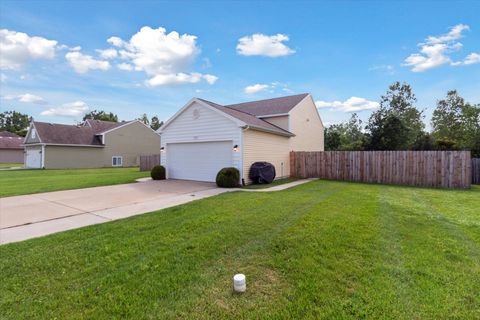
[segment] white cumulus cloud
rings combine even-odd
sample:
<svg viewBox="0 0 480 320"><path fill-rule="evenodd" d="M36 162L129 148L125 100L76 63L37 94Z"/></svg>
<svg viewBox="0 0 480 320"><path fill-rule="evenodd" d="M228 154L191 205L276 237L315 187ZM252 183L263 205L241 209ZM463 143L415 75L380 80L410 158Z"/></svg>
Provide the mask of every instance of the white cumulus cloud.
<svg viewBox="0 0 480 320"><path fill-rule="evenodd" d="M200 82L202 79L206 80L209 84L213 84L218 78L212 75L204 75L200 73L178 73L174 74L159 74L150 79L147 80L146 83L149 86L175 85L180 84L188 84L188 83L192 84Z"/></svg>
<svg viewBox="0 0 480 320"><path fill-rule="evenodd" d="M108 39L107 38L107 42L117 47L124 47L126 44L121 38L113 36Z"/></svg>
<svg viewBox="0 0 480 320"><path fill-rule="evenodd" d="M432 44L436 44L454 41L459 39L463 37L462 32L468 30L469 30L469 26L464 24L458 24L451 28L451 30L446 34L437 37L433 36L428 36L426 40L427 40L427 43Z"/></svg>
<svg viewBox="0 0 480 320"><path fill-rule="evenodd" d="M270 88L270 85L266 84L254 84L244 88L244 92L248 94L253 94L264 91Z"/></svg>
<svg viewBox="0 0 480 320"><path fill-rule="evenodd" d="M131 71L133 70L133 66L131 64L125 63L119 63L118 65L117 63L117 68L124 71Z"/></svg>
<svg viewBox="0 0 480 320"><path fill-rule="evenodd" d="M89 55L85 55L77 51L72 52L68 52L65 57L69 63L74 69L76 72L81 74L86 73L91 70L101 70L105 71L110 69L110 64L108 61L98 60Z"/></svg>
<svg viewBox="0 0 480 320"><path fill-rule="evenodd" d="M359 112L359 111L375 109L379 107L379 103L374 101L370 101L364 98L353 96L342 102L340 101L333 101L329 102L325 101L319 101L321 100L315 102L317 108L329 108L336 109L340 110L344 112Z"/></svg>
<svg viewBox="0 0 480 320"><path fill-rule="evenodd" d="M207 82L208 83L212 85L213 84L218 80L218 77L210 74L207 74L203 75L203 77Z"/></svg>
<svg viewBox="0 0 480 320"><path fill-rule="evenodd" d="M463 32L469 30L469 25L459 24L450 29L448 33L438 36L428 36L424 42L417 45L420 47L420 52L412 54L406 58L403 65L405 66L409 66L413 72L421 72L447 64L453 66L466 65L475 63L475 57L476 53L472 53L466 57L463 61L453 61L451 57L452 53L459 50L463 47L462 43L457 41L463 37Z"/></svg>
<svg viewBox="0 0 480 320"><path fill-rule="evenodd" d="M271 93L275 92L280 90L289 94L293 93L294 91L289 88L287 84L281 82L275 81L274 82L268 83L269 84L263 83L264 84L259 83L247 86L243 89L246 94L254 94L265 91L269 91Z"/></svg>
<svg viewBox="0 0 480 320"><path fill-rule="evenodd" d="M57 108L51 108L42 112L41 111L41 115L48 116L54 116L73 117L77 117L81 116L86 113L89 109L88 105L85 102L81 101L74 101L76 102L67 103Z"/></svg>
<svg viewBox="0 0 480 320"><path fill-rule="evenodd" d="M188 69L200 52L196 44L197 36L186 34L181 35L175 31L167 33L166 29L161 27L156 29L147 26L143 27L127 41L117 37L110 37L107 42L118 48L118 56L122 59L127 61L117 67L123 70L130 70L129 64L136 71L143 71L151 78L146 81L147 86L156 86L178 84L197 83L203 80L210 84L216 83L218 77L212 75L195 72L188 72Z"/></svg>
<svg viewBox="0 0 480 320"><path fill-rule="evenodd" d="M480 54L478 53L472 53L468 55L463 62L463 64L467 65L480 63Z"/></svg>
<svg viewBox="0 0 480 320"><path fill-rule="evenodd" d="M20 102L30 103L39 104L46 104L46 102L42 97L28 93L21 95L18 98Z"/></svg>
<svg viewBox="0 0 480 320"><path fill-rule="evenodd" d="M5 29L0 29L0 69L11 69L15 70L22 67L32 60L43 59L53 59L55 56L55 52L57 44L57 41L35 36L30 36L25 33L13 31Z"/></svg>
<svg viewBox="0 0 480 320"><path fill-rule="evenodd" d="M26 94L14 95L9 95L2 97L6 100L15 100L26 103L41 104L45 104L47 103L42 97L28 93L24 93Z"/></svg>
<svg viewBox="0 0 480 320"><path fill-rule="evenodd" d="M101 57L104 59L113 59L117 57L118 55L118 53L116 49L110 48L108 49L98 49L96 50L100 56Z"/></svg>
<svg viewBox="0 0 480 320"><path fill-rule="evenodd" d="M238 54L248 56L259 56L276 57L289 55L295 53L295 51L287 46L282 42L289 41L289 36L282 34L278 34L270 36L262 34L254 34L240 38L236 48L238 53Z"/></svg>

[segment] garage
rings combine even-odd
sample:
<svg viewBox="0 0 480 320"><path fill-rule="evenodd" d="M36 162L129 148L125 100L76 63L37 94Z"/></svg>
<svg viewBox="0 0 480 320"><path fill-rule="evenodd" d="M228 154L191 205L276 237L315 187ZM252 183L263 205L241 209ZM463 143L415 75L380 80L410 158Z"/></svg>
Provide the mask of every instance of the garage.
<svg viewBox="0 0 480 320"><path fill-rule="evenodd" d="M42 159L42 153L41 149L31 149L27 148L26 150L25 167L28 168L42 168L42 163L41 165Z"/></svg>
<svg viewBox="0 0 480 320"><path fill-rule="evenodd" d="M233 166L233 157L232 153L233 141L214 141L212 142L176 143L170 143L166 145L166 153L168 165L168 178L173 179L177 179L214 182L217 174L220 169Z"/></svg>

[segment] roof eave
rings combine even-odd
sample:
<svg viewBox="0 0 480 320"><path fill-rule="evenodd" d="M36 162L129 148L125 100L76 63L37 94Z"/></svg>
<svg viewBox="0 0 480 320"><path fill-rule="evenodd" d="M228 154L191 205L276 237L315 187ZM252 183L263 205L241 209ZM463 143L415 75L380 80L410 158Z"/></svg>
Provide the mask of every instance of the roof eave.
<svg viewBox="0 0 480 320"><path fill-rule="evenodd" d="M276 114L272 114L262 115L257 116L257 118L267 118L274 117L287 116L290 114L288 113L280 113Z"/></svg>
<svg viewBox="0 0 480 320"><path fill-rule="evenodd" d="M29 143L25 144L20 145L24 147L31 146L39 146L37 145L43 146L41 145L46 146L50 145L53 146L62 146L81 147L86 147L103 148L106 146L104 145L97 145L79 144L68 144L50 143Z"/></svg>
<svg viewBox="0 0 480 320"><path fill-rule="evenodd" d="M162 134L165 129L182 113L187 109L195 102L196 102L205 107L222 115L236 123L238 126L242 126L246 125L246 123L234 117L219 109L212 106L198 98L193 98L178 111L163 125L156 131L158 134Z"/></svg>
<svg viewBox="0 0 480 320"><path fill-rule="evenodd" d="M288 132L281 132L260 127L256 126L248 125L243 128L247 129L251 129L255 130L269 133L283 136L287 137L291 137L295 136L295 134Z"/></svg>

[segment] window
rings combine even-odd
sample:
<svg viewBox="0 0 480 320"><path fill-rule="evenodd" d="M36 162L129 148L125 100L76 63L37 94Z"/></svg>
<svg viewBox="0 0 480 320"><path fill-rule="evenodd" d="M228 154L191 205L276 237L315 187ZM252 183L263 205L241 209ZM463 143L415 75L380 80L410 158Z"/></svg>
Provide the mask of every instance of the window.
<svg viewBox="0 0 480 320"><path fill-rule="evenodd" d="M34 127L31 131L31 138L34 139L36 138L36 131Z"/></svg>
<svg viewBox="0 0 480 320"><path fill-rule="evenodd" d="M112 166L117 167L122 166L123 164L123 160L122 156L113 156L112 159Z"/></svg>

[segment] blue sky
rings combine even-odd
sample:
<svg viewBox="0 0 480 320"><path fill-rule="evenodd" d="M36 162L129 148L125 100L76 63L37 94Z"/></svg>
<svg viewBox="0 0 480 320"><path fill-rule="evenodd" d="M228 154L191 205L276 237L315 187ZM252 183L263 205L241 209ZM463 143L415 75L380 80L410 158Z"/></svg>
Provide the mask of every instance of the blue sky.
<svg viewBox="0 0 480 320"><path fill-rule="evenodd" d="M140 117L143 112L166 120L193 97L200 97L224 104L309 92L318 103L320 113L325 124L338 123L349 118L352 110L357 110L362 119L366 120L389 85L395 81L405 81L411 84L418 98L418 106L426 111L428 121L437 99L445 97L447 90L456 89L470 102L480 104L480 1L409 1L247 2L227 2L61 1L4 1L0 2L1 111L13 109L32 115L38 121L73 123L89 110L102 109L116 113L124 120Z"/></svg>

